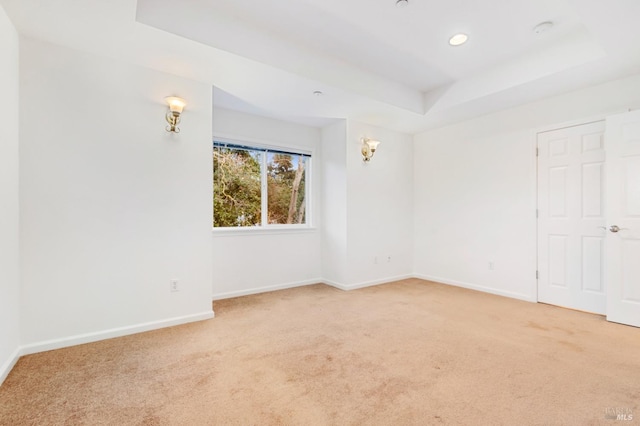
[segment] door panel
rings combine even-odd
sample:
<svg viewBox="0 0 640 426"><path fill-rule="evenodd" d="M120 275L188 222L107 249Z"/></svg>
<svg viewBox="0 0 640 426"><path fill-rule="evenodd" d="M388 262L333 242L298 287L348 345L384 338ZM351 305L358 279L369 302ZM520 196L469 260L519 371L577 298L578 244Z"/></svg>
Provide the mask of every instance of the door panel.
<svg viewBox="0 0 640 426"><path fill-rule="evenodd" d="M604 163L591 163L582 165L582 215L584 219L595 218L601 218L604 216L603 207L603 196L602 185L604 178L603 171Z"/></svg>
<svg viewBox="0 0 640 426"><path fill-rule="evenodd" d="M549 284L552 286L566 288L567 286L567 235L549 235Z"/></svg>
<svg viewBox="0 0 640 426"><path fill-rule="evenodd" d="M603 274L604 256L604 238L600 237L583 237L582 240L582 287L583 291L596 293L604 295L604 278Z"/></svg>
<svg viewBox="0 0 640 426"><path fill-rule="evenodd" d="M626 187L623 189L624 203L624 208L623 215L627 217L640 217L640 185L633 184L640 181L640 156L635 156L630 158L626 158L622 160L622 179Z"/></svg>
<svg viewBox="0 0 640 426"><path fill-rule="evenodd" d="M640 275L640 265L638 261L640 258L640 240L624 240L621 242L622 262L622 301L634 303L640 302L640 287L636 281Z"/></svg>
<svg viewBox="0 0 640 426"><path fill-rule="evenodd" d="M607 311L603 271L605 226L604 175L605 154L604 135L605 125L603 121L538 134L538 266L539 270L538 291L538 301L603 314Z"/></svg>
<svg viewBox="0 0 640 426"><path fill-rule="evenodd" d="M606 205L609 226L615 225L621 229L617 232L609 232L606 241L607 320L640 327L640 112L636 111L607 118L606 148L608 157L606 166L607 178L606 190L607 194Z"/></svg>
<svg viewBox="0 0 640 426"><path fill-rule="evenodd" d="M548 206L549 216L555 218L566 218L567 214L567 182L568 178L567 173L567 167L554 167L549 169L549 180L548 184L549 196L549 202Z"/></svg>

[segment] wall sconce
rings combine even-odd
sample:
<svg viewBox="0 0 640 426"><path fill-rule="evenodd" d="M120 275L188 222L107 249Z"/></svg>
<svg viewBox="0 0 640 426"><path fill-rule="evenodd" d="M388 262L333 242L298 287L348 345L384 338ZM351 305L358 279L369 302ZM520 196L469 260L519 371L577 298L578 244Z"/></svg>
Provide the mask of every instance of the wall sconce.
<svg viewBox="0 0 640 426"><path fill-rule="evenodd" d="M170 125L166 127L166 131L169 132L179 133L180 129L176 126L180 123L180 116L186 103L184 99L177 97L166 97L165 100L167 103L169 108L166 114L166 120Z"/></svg>
<svg viewBox="0 0 640 426"><path fill-rule="evenodd" d="M363 158L363 162L369 162L373 156L380 142L369 138L362 138L362 147L361 151Z"/></svg>

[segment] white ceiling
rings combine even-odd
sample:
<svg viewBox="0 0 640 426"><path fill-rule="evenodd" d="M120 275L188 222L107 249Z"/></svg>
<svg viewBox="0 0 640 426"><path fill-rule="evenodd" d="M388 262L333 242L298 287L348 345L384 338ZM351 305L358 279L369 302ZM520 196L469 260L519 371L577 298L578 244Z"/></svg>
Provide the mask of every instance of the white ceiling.
<svg viewBox="0 0 640 426"><path fill-rule="evenodd" d="M640 0L461 0L455 1L411 0L405 8L396 7L395 0L137 0L0 0L21 34L120 59L216 85L216 105L316 125L324 125L332 118L349 118L410 133L472 117L604 81L640 72ZM449 47L448 38L459 31L470 35L464 46ZM537 35L532 29L542 21L554 21L553 29ZM324 92L324 96L313 96L315 89Z"/></svg>

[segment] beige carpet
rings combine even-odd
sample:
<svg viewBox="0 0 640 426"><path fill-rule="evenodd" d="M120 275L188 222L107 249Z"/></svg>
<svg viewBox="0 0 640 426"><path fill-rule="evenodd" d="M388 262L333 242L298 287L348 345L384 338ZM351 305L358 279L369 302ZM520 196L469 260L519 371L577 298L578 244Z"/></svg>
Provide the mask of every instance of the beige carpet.
<svg viewBox="0 0 640 426"><path fill-rule="evenodd" d="M0 388L0 424L5 425L139 425L429 425L434 424L493 425L623 425L640 423L640 329L606 322L602 317L540 304L533 304L414 279L350 292L318 285L215 302L216 318L212 320L23 357ZM632 421L609 419L616 410Z"/></svg>

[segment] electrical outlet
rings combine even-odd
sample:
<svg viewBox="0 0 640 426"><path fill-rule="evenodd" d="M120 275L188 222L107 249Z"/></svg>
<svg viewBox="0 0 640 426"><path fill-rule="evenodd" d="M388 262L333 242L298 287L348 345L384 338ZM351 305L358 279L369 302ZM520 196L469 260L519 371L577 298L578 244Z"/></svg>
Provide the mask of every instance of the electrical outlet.
<svg viewBox="0 0 640 426"><path fill-rule="evenodd" d="M494 270L494 263L495 262L491 261L489 262L488 263L488 269L490 270Z"/></svg>
<svg viewBox="0 0 640 426"><path fill-rule="evenodd" d="M180 285L179 281L174 279L170 281L170 292L176 292L180 291Z"/></svg>
<svg viewBox="0 0 640 426"><path fill-rule="evenodd" d="M387 263L390 263L391 261L391 255L388 255L387 258Z"/></svg>

